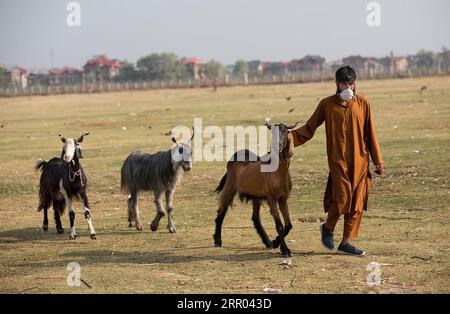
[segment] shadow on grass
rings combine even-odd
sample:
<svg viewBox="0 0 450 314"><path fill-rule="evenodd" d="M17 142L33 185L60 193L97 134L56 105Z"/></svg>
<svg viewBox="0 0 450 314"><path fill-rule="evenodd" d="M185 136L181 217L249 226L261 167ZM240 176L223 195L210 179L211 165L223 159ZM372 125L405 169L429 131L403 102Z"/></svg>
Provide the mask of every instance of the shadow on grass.
<svg viewBox="0 0 450 314"><path fill-rule="evenodd" d="M372 215L368 215L370 214L363 216L363 219L382 219L394 221L407 220L413 220L418 221L423 219L415 217L410 217L392 216L388 216Z"/></svg>
<svg viewBox="0 0 450 314"><path fill-rule="evenodd" d="M266 250L262 248L249 248L245 249L241 248L215 248L211 246L197 246L174 249L149 251L150 252L129 252L105 250L76 251L62 254L63 260L25 263L21 263L18 267L44 268L51 267L66 267L68 263L76 262L82 266L98 266L116 264L125 268L127 264L134 265L141 265L151 267L160 264L170 264L204 262L204 261L213 263L218 262L248 262L266 260L279 260L283 257L274 251ZM330 253L318 252L311 251L309 252L300 252L292 254L295 257L300 257L322 255L330 255ZM185 252L187 254L176 254ZM191 250L191 253L186 252Z"/></svg>
<svg viewBox="0 0 450 314"><path fill-rule="evenodd" d="M111 251L107 250L83 251L72 252L61 255L66 259L62 260L44 262L22 263L19 265L22 267L43 268L52 267L66 267L69 262L76 262L82 266L98 266L116 264L120 266L126 267L126 264L145 265L150 266L160 264L171 264L199 262L203 261L218 262L238 262L264 260L268 260L276 257L280 258L280 255L275 255L270 253L260 252L235 253L229 254L211 254L204 253L205 249L199 249L198 253L190 255L179 255L164 251L157 251L141 253ZM187 250L183 248L180 250Z"/></svg>
<svg viewBox="0 0 450 314"><path fill-rule="evenodd" d="M57 234L55 229L50 228L48 232L44 232L41 227L27 227L29 228L17 229L9 230L0 232L0 243L18 243L23 242L46 241L58 241L63 239L67 239L67 234Z"/></svg>
<svg viewBox="0 0 450 314"><path fill-rule="evenodd" d="M32 228L34 227L27 227L29 228L17 229L9 230L0 232L0 243L18 243L25 242L48 241L64 241L68 240L68 234L69 228L65 228L64 234L57 234L55 228L50 227L48 231L45 233L41 227ZM125 229L102 231L96 234L100 237L104 235L136 235L136 230L130 228L130 229L123 230ZM77 228L77 232L78 236L83 237L89 238L88 230Z"/></svg>

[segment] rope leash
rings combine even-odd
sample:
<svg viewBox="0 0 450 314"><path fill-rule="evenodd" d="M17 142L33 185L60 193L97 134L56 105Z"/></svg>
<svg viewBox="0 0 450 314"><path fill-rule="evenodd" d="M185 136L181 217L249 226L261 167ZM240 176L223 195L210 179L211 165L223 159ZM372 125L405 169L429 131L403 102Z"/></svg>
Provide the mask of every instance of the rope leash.
<svg viewBox="0 0 450 314"><path fill-rule="evenodd" d="M69 163L69 180L70 182L74 182L74 181L77 175L78 176L80 177L80 182L82 187L84 187L84 183L82 177L81 169L80 167L77 171L73 172L73 177L71 177L71 166Z"/></svg>

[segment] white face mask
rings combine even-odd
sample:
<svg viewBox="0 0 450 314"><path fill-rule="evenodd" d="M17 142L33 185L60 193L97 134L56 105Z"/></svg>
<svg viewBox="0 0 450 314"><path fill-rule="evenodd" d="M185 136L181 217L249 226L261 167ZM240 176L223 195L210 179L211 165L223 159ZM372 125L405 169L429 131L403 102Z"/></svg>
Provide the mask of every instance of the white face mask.
<svg viewBox="0 0 450 314"><path fill-rule="evenodd" d="M339 96L345 101L349 101L354 95L353 90L349 88L348 88L344 90L339 93Z"/></svg>

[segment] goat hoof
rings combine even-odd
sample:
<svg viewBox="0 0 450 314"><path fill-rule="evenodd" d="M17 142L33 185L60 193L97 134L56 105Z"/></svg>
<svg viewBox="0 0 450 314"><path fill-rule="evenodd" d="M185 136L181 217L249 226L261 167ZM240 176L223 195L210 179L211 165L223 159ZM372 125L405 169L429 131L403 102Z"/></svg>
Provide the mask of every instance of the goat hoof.
<svg viewBox="0 0 450 314"><path fill-rule="evenodd" d="M94 233L95 234L91 234L90 237L93 241L94 240L96 239L96 234Z"/></svg>
<svg viewBox="0 0 450 314"><path fill-rule="evenodd" d="M140 226L136 226L136 230L139 231L143 231L143 230L142 226L138 225Z"/></svg>
<svg viewBox="0 0 450 314"><path fill-rule="evenodd" d="M134 227L132 226L134 225L130 222L128 226L130 228Z"/></svg>
<svg viewBox="0 0 450 314"><path fill-rule="evenodd" d="M64 229L62 228L58 228L57 231L58 234L63 234L64 233Z"/></svg>
<svg viewBox="0 0 450 314"><path fill-rule="evenodd" d="M169 233L174 234L172 233L176 233L176 231L175 227L170 227L168 228L169 232Z"/></svg>
<svg viewBox="0 0 450 314"><path fill-rule="evenodd" d="M43 225L43 231L46 232L48 231L48 225Z"/></svg>
<svg viewBox="0 0 450 314"><path fill-rule="evenodd" d="M213 236L215 247L220 247L222 246L222 242L221 237L216 235L215 233Z"/></svg>
<svg viewBox="0 0 450 314"><path fill-rule="evenodd" d="M158 229L158 225L154 225L153 223L151 224L150 225L151 232L152 230L153 232L157 230Z"/></svg>
<svg viewBox="0 0 450 314"><path fill-rule="evenodd" d="M283 257L288 258L292 256L291 252L288 248L286 252L282 252Z"/></svg>
<svg viewBox="0 0 450 314"><path fill-rule="evenodd" d="M69 240L75 240L76 239L76 235L74 234L70 234L69 236Z"/></svg>
<svg viewBox="0 0 450 314"><path fill-rule="evenodd" d="M279 238L276 238L276 239L272 241L272 248L275 249L279 247L280 246L280 242Z"/></svg>

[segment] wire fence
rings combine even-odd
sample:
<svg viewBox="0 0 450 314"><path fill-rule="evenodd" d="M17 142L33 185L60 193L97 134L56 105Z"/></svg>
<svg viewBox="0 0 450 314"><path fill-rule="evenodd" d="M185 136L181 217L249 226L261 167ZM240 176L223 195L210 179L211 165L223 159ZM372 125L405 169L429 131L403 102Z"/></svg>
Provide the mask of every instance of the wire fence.
<svg viewBox="0 0 450 314"><path fill-rule="evenodd" d="M289 73L274 75L255 76L243 75L226 75L219 79L213 80L209 79L193 80L166 80L144 81L109 82L84 83L65 85L35 85L24 87L17 86L4 88L0 88L0 97L14 97L23 96L73 94L117 92L123 91L138 90L172 89L185 88L215 88L230 86L264 85L281 84L287 84L332 81L334 79L334 73L330 71L322 72L309 72ZM442 75L448 75L450 73L420 72L413 72L409 71L402 74L358 72L358 79L382 79L412 77Z"/></svg>

